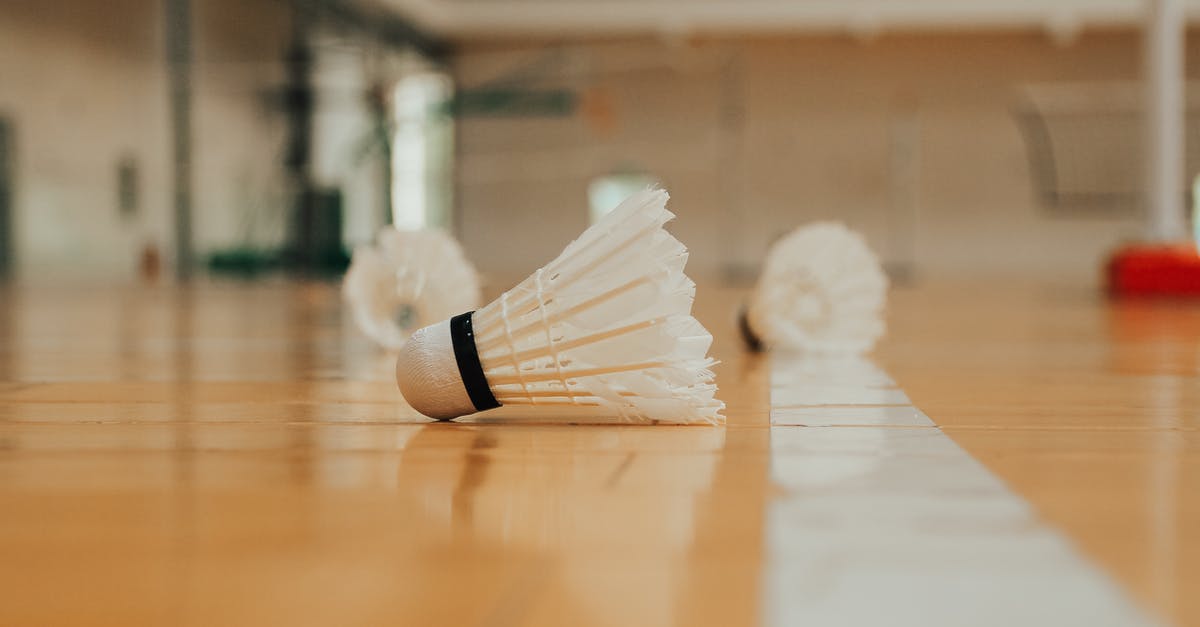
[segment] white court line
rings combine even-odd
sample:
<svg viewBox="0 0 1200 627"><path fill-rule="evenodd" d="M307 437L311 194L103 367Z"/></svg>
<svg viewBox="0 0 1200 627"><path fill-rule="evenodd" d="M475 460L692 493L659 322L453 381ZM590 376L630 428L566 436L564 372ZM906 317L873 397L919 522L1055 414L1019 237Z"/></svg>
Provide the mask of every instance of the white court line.
<svg viewBox="0 0 1200 627"><path fill-rule="evenodd" d="M868 360L859 357L843 358L804 358L798 355L779 354L772 358L772 408L789 409L818 406L855 406L878 405L909 406L910 402L907 396L884 371Z"/></svg>
<svg viewBox="0 0 1200 627"><path fill-rule="evenodd" d="M825 386L810 384L804 384L772 389L772 406L784 408L829 405L861 406L866 405L910 405L910 401L905 393L899 389L867 388L858 388L847 386Z"/></svg>
<svg viewBox="0 0 1200 627"><path fill-rule="evenodd" d="M900 406L800 406L771 409L772 426L894 426L930 427L935 425L925 413L910 404Z"/></svg>
<svg viewBox="0 0 1200 627"><path fill-rule="evenodd" d="M767 515L767 582L764 588L764 615L768 625L824 626L828 625L949 626L1103 626L1160 624L1138 609L1109 577L1079 554L1064 535L1039 521L1031 507L937 428L920 410L912 406L878 407L879 392L902 392L877 368L838 363L824 370L819 359L779 355L772 357L772 407L783 400L788 407L772 411L770 476L782 494L770 503ZM805 398L798 390L810 390L822 376L843 402L827 407L832 393Z"/></svg>

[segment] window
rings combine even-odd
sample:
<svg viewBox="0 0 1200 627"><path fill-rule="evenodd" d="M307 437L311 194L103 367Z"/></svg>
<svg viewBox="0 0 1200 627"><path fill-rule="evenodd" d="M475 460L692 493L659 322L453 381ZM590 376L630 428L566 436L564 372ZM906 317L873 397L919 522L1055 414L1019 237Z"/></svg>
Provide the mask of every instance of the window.
<svg viewBox="0 0 1200 627"><path fill-rule="evenodd" d="M395 122L392 152L392 219L395 226L402 229L418 229L430 226L445 226L449 222L452 194L453 120L440 106L453 94L452 81L447 74L434 71L419 71L400 80L393 91L393 113Z"/></svg>
<svg viewBox="0 0 1200 627"><path fill-rule="evenodd" d="M631 169L624 169L592 180L588 187L589 217L590 223L594 223L618 206L625 199L634 193L648 188L658 184L658 180L654 177L639 170Z"/></svg>

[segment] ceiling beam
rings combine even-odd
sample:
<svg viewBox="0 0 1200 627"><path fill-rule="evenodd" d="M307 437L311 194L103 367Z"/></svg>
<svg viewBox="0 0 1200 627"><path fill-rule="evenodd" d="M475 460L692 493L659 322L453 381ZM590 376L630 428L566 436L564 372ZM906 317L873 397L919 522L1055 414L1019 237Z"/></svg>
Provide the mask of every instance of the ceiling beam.
<svg viewBox="0 0 1200 627"><path fill-rule="evenodd" d="M697 0L693 1L613 0L373 0L398 11L430 31L449 37L599 36L641 34L691 34L818 33L894 31L1044 29L1052 32L1090 26L1139 26L1144 10L1143 0L1067 0L1051 3L1040 0L929 0L903 2L895 0L807 0L801 3L782 0ZM1189 18L1200 21L1200 0L1185 1Z"/></svg>

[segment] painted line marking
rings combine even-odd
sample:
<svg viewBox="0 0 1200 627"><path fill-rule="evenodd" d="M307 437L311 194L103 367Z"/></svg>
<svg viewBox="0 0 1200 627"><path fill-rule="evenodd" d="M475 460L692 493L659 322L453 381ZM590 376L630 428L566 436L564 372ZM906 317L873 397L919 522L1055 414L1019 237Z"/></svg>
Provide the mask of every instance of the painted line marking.
<svg viewBox="0 0 1200 627"><path fill-rule="evenodd" d="M824 367L819 359L780 355L772 356L771 478L781 494L767 506L767 577L763 592L764 615L768 625L1012 626L1029 625L1097 627L1160 624L1145 614L1110 577L1077 552L1067 537L1040 521L1030 505L937 428L877 367L839 362ZM831 388L822 392L814 382L822 376ZM836 399L836 407L819 406Z"/></svg>

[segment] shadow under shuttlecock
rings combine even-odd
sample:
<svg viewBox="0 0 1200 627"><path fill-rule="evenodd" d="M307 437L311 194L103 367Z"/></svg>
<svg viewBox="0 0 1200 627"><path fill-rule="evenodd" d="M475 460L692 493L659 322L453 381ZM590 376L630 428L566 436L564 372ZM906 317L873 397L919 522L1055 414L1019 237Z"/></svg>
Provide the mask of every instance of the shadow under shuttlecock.
<svg viewBox="0 0 1200 627"><path fill-rule="evenodd" d="M624 417L612 414L612 410L600 407L526 406L507 406L455 419L451 423L470 424L504 424L527 425L542 424L565 425L582 425L679 426L688 428L722 426L703 423L694 424L650 421L639 418Z"/></svg>

